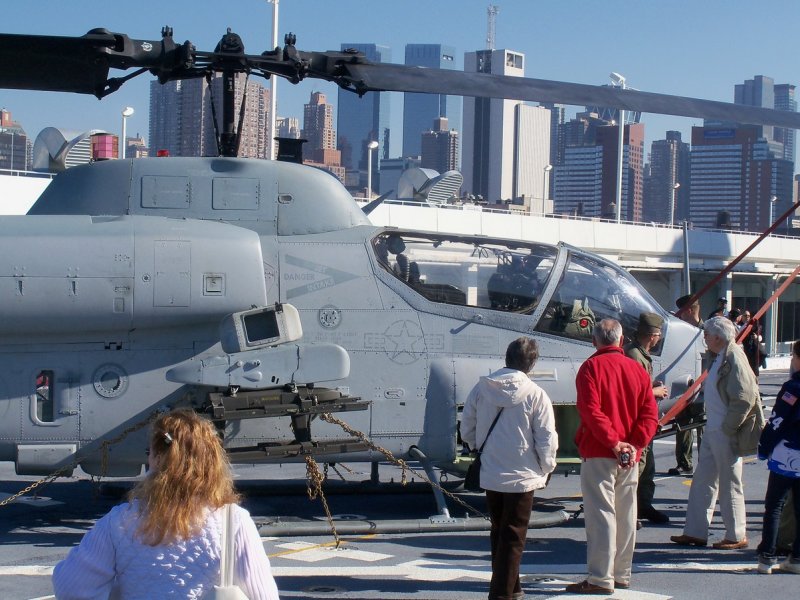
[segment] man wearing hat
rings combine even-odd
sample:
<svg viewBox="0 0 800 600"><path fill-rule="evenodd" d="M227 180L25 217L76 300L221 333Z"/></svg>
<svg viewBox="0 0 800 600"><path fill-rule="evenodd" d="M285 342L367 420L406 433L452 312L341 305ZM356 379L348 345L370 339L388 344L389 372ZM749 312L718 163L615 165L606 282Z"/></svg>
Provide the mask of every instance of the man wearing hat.
<svg viewBox="0 0 800 600"><path fill-rule="evenodd" d="M624 346L625 354L640 364L646 371L651 381L653 376L652 360L650 352L659 342L662 334L663 318L656 313L648 312L642 312L639 317L635 340ZM638 516L653 523L662 524L669 522L669 517L652 506L655 489L655 468L652 442L644 449L642 459L639 464L640 473L637 494ZM653 385L653 392L656 399L662 399L668 397L668 391L661 381L655 381Z"/></svg>
<svg viewBox="0 0 800 600"><path fill-rule="evenodd" d="M692 448L696 432L697 437L698 453L701 442L703 427L693 429L686 429L675 432L675 454L677 466L668 470L668 474L676 476L693 474L693 453ZM682 320L703 330L704 323L700 318L700 306L697 300L687 306L692 295L684 295L676 300L677 311L676 315ZM683 420L687 421L702 411L701 403L697 403L693 400L676 418L679 423Z"/></svg>
<svg viewBox="0 0 800 600"><path fill-rule="evenodd" d="M723 297L720 297L717 302L717 306L708 316L707 320L712 318L716 316L726 316L727 302L727 298Z"/></svg>
<svg viewBox="0 0 800 600"><path fill-rule="evenodd" d="M703 328L703 322L700 316L700 305L698 300L695 300L690 306L688 303L691 298L690 293L677 299L675 303L678 310L675 313L680 319L701 329Z"/></svg>

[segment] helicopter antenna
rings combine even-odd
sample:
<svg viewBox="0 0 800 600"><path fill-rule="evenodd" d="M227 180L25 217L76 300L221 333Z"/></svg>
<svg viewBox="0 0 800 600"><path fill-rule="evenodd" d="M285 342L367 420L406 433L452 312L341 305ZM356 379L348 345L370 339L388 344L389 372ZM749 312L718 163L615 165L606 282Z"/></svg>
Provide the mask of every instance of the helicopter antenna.
<svg viewBox="0 0 800 600"><path fill-rule="evenodd" d="M486 48L489 50L495 50L495 33L496 17L499 12L500 7L490 3L487 9L487 27Z"/></svg>

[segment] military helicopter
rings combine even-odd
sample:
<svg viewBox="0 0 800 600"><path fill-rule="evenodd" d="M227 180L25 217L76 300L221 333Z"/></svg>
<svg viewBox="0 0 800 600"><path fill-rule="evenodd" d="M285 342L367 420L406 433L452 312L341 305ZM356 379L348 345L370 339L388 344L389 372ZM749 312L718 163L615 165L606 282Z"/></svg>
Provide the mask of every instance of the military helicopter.
<svg viewBox="0 0 800 600"><path fill-rule="evenodd" d="M571 440L576 425L574 375L592 351L591 328L598 319L616 317L630 336L642 310L664 316L663 342L654 355L654 370L677 398L701 372L702 342L696 329L669 315L623 268L574 246L376 227L341 184L326 172L291 162L236 159L237 137L232 99L236 73L279 76L296 83L306 78L323 78L360 95L381 91L409 91L611 106L624 109L798 128L800 114L600 86L372 63L357 52L301 52L287 34L284 47L254 55L245 54L242 40L229 30L213 52L200 52L189 42L175 43L171 28L163 28L161 40L137 40L98 28L78 38L0 34L0 87L109 95L132 77L149 71L161 82L220 74L226 79L217 158L147 158L99 162L60 173L26 216L0 217L0 357L0 461L14 461L18 474L42 474L79 464L88 474L119 476L139 475L145 460L144 432L136 429L157 410L190 405L218 423L233 462L299 462L308 454L328 463L383 460L374 444L427 467L457 470L459 410L477 377L498 368L508 342L524 334L538 339L542 353L532 375L555 401L563 461L577 456ZM364 433L371 444L316 416L322 413L345 413L347 426ZM108 78L111 69L135 70L124 77Z"/></svg>

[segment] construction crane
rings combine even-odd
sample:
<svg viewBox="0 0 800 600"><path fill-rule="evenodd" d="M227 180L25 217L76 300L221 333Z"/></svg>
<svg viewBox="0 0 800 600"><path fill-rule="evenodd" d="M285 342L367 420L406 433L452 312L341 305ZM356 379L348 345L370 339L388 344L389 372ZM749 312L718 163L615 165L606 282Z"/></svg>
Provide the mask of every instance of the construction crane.
<svg viewBox="0 0 800 600"><path fill-rule="evenodd" d="M490 50L495 50L495 31L496 17L499 12L499 6L491 4L487 7L487 27L486 48Z"/></svg>

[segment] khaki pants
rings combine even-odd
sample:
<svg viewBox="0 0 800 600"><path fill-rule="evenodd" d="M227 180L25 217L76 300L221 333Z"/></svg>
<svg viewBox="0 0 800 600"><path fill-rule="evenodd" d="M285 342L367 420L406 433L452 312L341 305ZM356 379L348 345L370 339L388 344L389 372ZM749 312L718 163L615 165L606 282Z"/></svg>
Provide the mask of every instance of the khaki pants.
<svg viewBox="0 0 800 600"><path fill-rule="evenodd" d="M588 579L589 583L608 588L614 588L614 582L630 583L636 532L636 500L638 477L638 468L621 469L616 459L604 458L592 458L584 461L581 468L581 482L584 504L584 518L586 531Z"/></svg>
<svg viewBox="0 0 800 600"><path fill-rule="evenodd" d="M725 529L725 538L731 541L742 541L746 536L746 514L742 478L742 459L734 455L730 443L730 438L721 431L706 431L693 477L689 493L684 534L702 539L708 539L708 530L713 516L716 503L719 498L720 511Z"/></svg>

